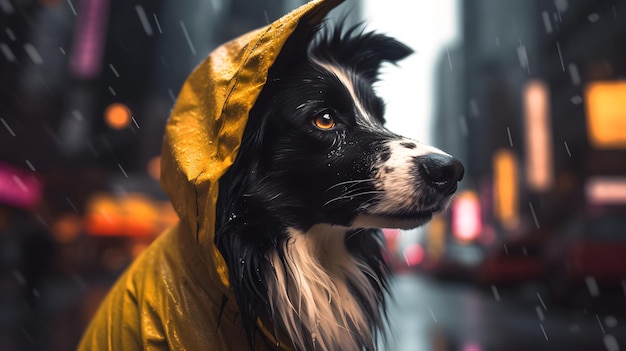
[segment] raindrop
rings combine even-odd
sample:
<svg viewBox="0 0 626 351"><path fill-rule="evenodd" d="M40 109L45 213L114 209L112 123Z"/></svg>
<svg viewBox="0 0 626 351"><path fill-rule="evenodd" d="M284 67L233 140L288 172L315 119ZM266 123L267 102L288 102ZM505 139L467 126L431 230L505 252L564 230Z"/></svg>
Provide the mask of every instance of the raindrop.
<svg viewBox="0 0 626 351"><path fill-rule="evenodd" d="M159 34L163 34L161 27L156 14L154 13L153 12L153 17L156 25L159 32Z"/></svg>
<svg viewBox="0 0 626 351"><path fill-rule="evenodd" d="M536 305L535 307L538 317L540 321L544 321L545 317L545 316L542 309L539 305Z"/></svg>
<svg viewBox="0 0 626 351"><path fill-rule="evenodd" d="M118 79L120 76L118 72L114 66L112 65L114 64L109 64L109 66L111 70Z"/></svg>
<svg viewBox="0 0 626 351"><path fill-rule="evenodd" d="M35 64L39 65L43 63L43 60L41 56L37 50L32 44L28 43L24 45L24 48L27 53L31 59Z"/></svg>
<svg viewBox="0 0 626 351"><path fill-rule="evenodd" d="M614 336L609 334L610 335L605 335L603 338L604 344L608 351L618 351L620 350L619 345L615 337Z"/></svg>
<svg viewBox="0 0 626 351"><path fill-rule="evenodd" d="M569 329L570 333L577 333L581 330L580 329L579 325L575 324L571 324L573 325L570 325Z"/></svg>
<svg viewBox="0 0 626 351"><path fill-rule="evenodd" d="M121 164L119 163L118 162L118 166L120 170L121 170L125 177L126 178L128 178L128 176L126 172L123 168Z"/></svg>
<svg viewBox="0 0 626 351"><path fill-rule="evenodd" d="M21 272L17 270L14 270L13 273L13 275L17 281L20 285L26 285L26 283L27 283L25 278Z"/></svg>
<svg viewBox="0 0 626 351"><path fill-rule="evenodd" d="M612 328L616 326L617 326L618 323L616 318L613 316L607 316L604 321L604 322L606 326Z"/></svg>
<svg viewBox="0 0 626 351"><path fill-rule="evenodd" d="M599 316L596 313L596 319L598 323L603 334L607 334L605 332L605 330L603 326L601 321L600 320Z"/></svg>
<svg viewBox="0 0 626 351"><path fill-rule="evenodd" d="M540 324L540 327L547 342L548 341L549 341L548 337L544 328L542 324Z"/></svg>
<svg viewBox="0 0 626 351"><path fill-rule="evenodd" d="M116 93L112 86L109 86L108 88L110 92L113 96L116 96Z"/></svg>
<svg viewBox="0 0 626 351"><path fill-rule="evenodd" d="M431 315L431 318L432 316L434 322L437 323L437 319L435 315L430 306L428 308Z"/></svg>
<svg viewBox="0 0 626 351"><path fill-rule="evenodd" d="M572 82L573 85L576 86L580 85L581 81L581 80L578 68L576 64L570 63L568 66L568 68Z"/></svg>
<svg viewBox="0 0 626 351"><path fill-rule="evenodd" d="M446 48L447 56L450 70L451 70L452 72L453 68L450 55L449 48Z"/></svg>
<svg viewBox="0 0 626 351"><path fill-rule="evenodd" d="M13 13L15 11L10 1L8 0L0 0L0 7L5 14L9 15Z"/></svg>
<svg viewBox="0 0 626 351"><path fill-rule="evenodd" d="M68 5L69 5L72 12L76 17L77 13L74 6L71 1L72 0L67 0Z"/></svg>
<svg viewBox="0 0 626 351"><path fill-rule="evenodd" d="M578 105L582 103L583 101L582 97L578 95L574 95L570 100L574 105Z"/></svg>
<svg viewBox="0 0 626 351"><path fill-rule="evenodd" d="M598 285L594 277L590 276L586 276L585 279L585 283L591 296L595 297L599 296L600 293Z"/></svg>
<svg viewBox="0 0 626 351"><path fill-rule="evenodd" d="M547 33L549 34L553 32L552 23L551 25L550 17L549 13L547 11L543 11L542 14L542 16L545 28Z"/></svg>
<svg viewBox="0 0 626 351"><path fill-rule="evenodd" d="M530 75L530 71L528 55L526 47L520 42L519 46L517 47L517 51L519 62L521 67L526 69Z"/></svg>
<svg viewBox="0 0 626 351"><path fill-rule="evenodd" d="M13 31L9 28L5 28L5 31L10 40L15 41L17 39Z"/></svg>
<svg viewBox="0 0 626 351"><path fill-rule="evenodd" d="M63 47L59 47L60 52L64 55L66 55L65 49Z"/></svg>
<svg viewBox="0 0 626 351"><path fill-rule="evenodd" d="M148 36L152 36L153 35L153 31L150 24L146 14L145 11L141 5L136 5L135 8L136 12L145 32Z"/></svg>
<svg viewBox="0 0 626 351"><path fill-rule="evenodd" d="M500 301L500 296L498 291L495 285L493 285L492 284L491 289L494 295L494 297L496 301Z"/></svg>
<svg viewBox="0 0 626 351"><path fill-rule="evenodd" d="M40 298L40 292L36 289L32 289L32 293L34 297L39 298Z"/></svg>
<svg viewBox="0 0 626 351"><path fill-rule="evenodd" d="M588 20L592 23L594 23L598 21L600 17L596 12L592 13L588 16Z"/></svg>
<svg viewBox="0 0 626 351"><path fill-rule="evenodd" d="M172 102L175 103L176 99L175 95L172 89L170 87L168 90L168 94Z"/></svg>
<svg viewBox="0 0 626 351"><path fill-rule="evenodd" d="M76 207L73 203L69 198L70 197L65 196L65 198L68 203L77 214L78 212L78 211Z"/></svg>
<svg viewBox="0 0 626 351"><path fill-rule="evenodd" d="M507 127L507 132L509 140L510 146L513 147L513 143L511 134L510 129L511 128Z"/></svg>
<svg viewBox="0 0 626 351"><path fill-rule="evenodd" d="M531 202L529 200L529 205L535 224L537 229L541 228L540 227L534 208Z"/></svg>
<svg viewBox="0 0 626 351"><path fill-rule="evenodd" d="M76 120L80 121L84 121L85 119L81 112L78 110L74 109L72 112L72 114Z"/></svg>
<svg viewBox="0 0 626 351"><path fill-rule="evenodd" d="M184 22L180 20L180 24L185 37L188 44L193 55L196 55L196 52L194 47L192 43L186 28Z"/></svg>
<svg viewBox="0 0 626 351"><path fill-rule="evenodd" d="M8 45L4 43L0 43L0 49L3 53L8 62L13 62L17 59Z"/></svg>
<svg viewBox="0 0 626 351"><path fill-rule="evenodd" d="M28 188L24 183L21 178L16 175L13 175L12 178L14 182L23 192L28 192Z"/></svg>
<svg viewBox="0 0 626 351"><path fill-rule="evenodd" d="M140 129L140 127L137 122L135 118L132 116L131 115L131 119L133 123L137 129Z"/></svg>
<svg viewBox="0 0 626 351"><path fill-rule="evenodd" d="M36 171L35 167L33 165L29 160L25 160L25 162L31 171L34 171L32 172Z"/></svg>
<svg viewBox="0 0 626 351"><path fill-rule="evenodd" d="M558 53L560 60L561 66L563 71L565 71L565 69L562 55L559 43L557 40L556 44Z"/></svg>
<svg viewBox="0 0 626 351"><path fill-rule="evenodd" d="M541 304L545 311L546 309L547 311L547 308L544 302L539 293L538 291L537 294L536 294Z"/></svg>
<svg viewBox="0 0 626 351"><path fill-rule="evenodd" d="M15 137L16 135L15 133L8 124L3 118L0 118L0 121L11 135L11 136Z"/></svg>
<svg viewBox="0 0 626 351"><path fill-rule="evenodd" d="M564 145L566 150L569 157L571 158L571 153L569 149L568 145L566 141L564 141Z"/></svg>

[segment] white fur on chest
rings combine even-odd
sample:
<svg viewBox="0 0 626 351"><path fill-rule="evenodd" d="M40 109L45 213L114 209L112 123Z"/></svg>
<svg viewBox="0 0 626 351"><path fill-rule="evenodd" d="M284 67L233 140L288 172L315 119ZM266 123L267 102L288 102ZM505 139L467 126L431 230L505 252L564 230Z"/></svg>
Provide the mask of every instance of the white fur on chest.
<svg viewBox="0 0 626 351"><path fill-rule="evenodd" d="M372 281L369 277L375 276L368 266L354 258L347 250L345 244L346 227L318 224L305 233L289 228L288 233L290 238L286 243L284 261L275 253L269 258L273 265L275 275L274 279L268 279L268 294L271 300L271 308L275 320L281 320L286 333L291 337L298 348L304 348L308 336L301 331L302 326L309 330L316 349L323 350L348 350L357 349L356 338L372 339L371 329L362 307L366 305L368 309L378 311L376 292L372 287ZM352 292L356 290L361 297L359 300Z"/></svg>

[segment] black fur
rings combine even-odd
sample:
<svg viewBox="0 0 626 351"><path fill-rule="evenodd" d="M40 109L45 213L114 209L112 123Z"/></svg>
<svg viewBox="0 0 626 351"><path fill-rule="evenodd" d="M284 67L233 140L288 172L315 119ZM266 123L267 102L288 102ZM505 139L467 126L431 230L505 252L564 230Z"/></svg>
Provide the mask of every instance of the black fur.
<svg viewBox="0 0 626 351"><path fill-rule="evenodd" d="M304 20L286 44L270 72L267 83L250 114L237 159L232 167L220 181L215 241L229 267L231 285L240 308L245 330L252 343L259 317L270 330L282 334L279 321L272 320L267 293L267 280L273 268L268 259L269 253L274 252L284 259L283 247L288 237L285 229L292 228L305 232L317 223L349 226L365 204L375 200L370 193L375 190L370 180L376 158L387 151L382 142L395 136L383 128L384 103L375 95L372 85L377 79L381 61L394 62L410 54L411 49L391 38L377 33L363 33L359 25L345 30L341 27L329 30L308 26ZM384 316L384 291L389 270L382 253L381 231L373 229L359 229L346 235L345 243L349 253L373 270L377 276L371 278L381 306L379 311L364 310L374 330L382 327ZM316 59L354 71L356 91L366 110L375 117L378 127L375 132L357 124L353 100L335 77L315 64ZM336 123L334 130L320 130L311 122L323 113L331 113ZM362 348L371 349L376 341L360 340Z"/></svg>

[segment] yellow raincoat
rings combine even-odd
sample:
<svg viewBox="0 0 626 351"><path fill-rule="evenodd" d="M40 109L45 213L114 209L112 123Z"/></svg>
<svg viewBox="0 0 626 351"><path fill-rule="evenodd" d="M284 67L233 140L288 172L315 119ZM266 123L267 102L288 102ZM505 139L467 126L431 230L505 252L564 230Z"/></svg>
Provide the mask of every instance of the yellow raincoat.
<svg viewBox="0 0 626 351"><path fill-rule="evenodd" d="M285 42L293 32L301 19L318 24L341 0L315 0L297 9L264 28L253 31L219 47L197 67L184 84L166 127L162 158L161 184L171 200L180 220L177 225L164 233L139 257L119 279L103 302L80 341L78 350L207 350L247 350L249 346L238 317L238 307L229 286L228 269L221 255L214 244L215 209L218 192L218 181L232 163L237 154L249 113L266 80L267 73ZM292 343L284 339L280 344L259 324L261 330L255 338L255 350L283 349Z"/></svg>

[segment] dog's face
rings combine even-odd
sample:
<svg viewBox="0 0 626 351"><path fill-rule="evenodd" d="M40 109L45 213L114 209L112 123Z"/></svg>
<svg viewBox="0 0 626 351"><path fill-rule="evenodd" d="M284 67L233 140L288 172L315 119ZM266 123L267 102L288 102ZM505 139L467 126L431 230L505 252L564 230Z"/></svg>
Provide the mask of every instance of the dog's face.
<svg viewBox="0 0 626 351"><path fill-rule="evenodd" d="M319 222L350 227L387 227L410 228L419 226L429 220L433 213L445 207L463 174L463 166L457 160L437 149L392 133L384 127L384 102L376 95L373 85L376 81L381 61L395 62L412 52L407 47L391 38L376 33L356 36L336 34L315 44L306 56L295 55L268 83L269 99L260 102L266 108L259 134L260 158L257 177L263 184L258 190L270 206L280 207L288 226L305 230ZM413 118L408 110L406 118Z"/></svg>

